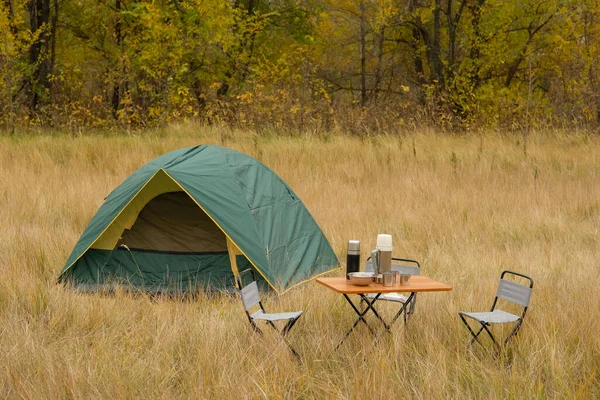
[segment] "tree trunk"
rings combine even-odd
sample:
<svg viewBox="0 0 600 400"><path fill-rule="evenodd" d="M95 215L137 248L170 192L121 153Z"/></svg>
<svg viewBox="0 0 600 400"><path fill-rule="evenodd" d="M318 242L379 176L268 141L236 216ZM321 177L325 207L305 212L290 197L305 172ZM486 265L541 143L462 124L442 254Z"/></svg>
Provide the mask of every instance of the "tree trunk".
<svg viewBox="0 0 600 400"><path fill-rule="evenodd" d="M437 82L438 85L443 86L444 77L443 76L443 67L441 59L441 18L440 14L441 10L441 0L435 0L435 8L433 12L434 24L434 28L430 51L431 73L431 82Z"/></svg>
<svg viewBox="0 0 600 400"><path fill-rule="evenodd" d="M4 122L7 124L7 129L12 137L15 131L14 114L14 106L12 90L13 90L12 71L11 61L8 54L5 55L2 71L4 71L5 76L4 76L6 85L8 108L8 120ZM4 44L5 50L9 48L8 32L4 31Z"/></svg>
<svg viewBox="0 0 600 400"><path fill-rule="evenodd" d="M597 58L592 49L594 41L593 35L598 35L597 31L593 29L595 24L593 12L584 11L584 43L589 61L588 73L589 87L591 89L592 97L592 103L595 108L595 115L596 123L600 124L600 96L598 93L599 88L597 76L598 71L597 66Z"/></svg>
<svg viewBox="0 0 600 400"><path fill-rule="evenodd" d="M467 0L463 0L460 4L459 9L454 16L452 10L453 0L448 0L447 6L448 30L448 72L450 76L454 76L454 68L456 60L455 49L456 51L456 43L457 31L461 18Z"/></svg>
<svg viewBox="0 0 600 400"><path fill-rule="evenodd" d="M364 107L366 103L367 98L366 79L366 42L365 11L364 0L361 0L359 5L360 9L360 86L360 93L361 97L360 104Z"/></svg>
<svg viewBox="0 0 600 400"><path fill-rule="evenodd" d="M373 87L373 93L375 93L375 97L377 95L382 78L383 61L384 43L385 31L385 27L381 27L377 35L378 42L377 43L377 63L375 73L375 81Z"/></svg>
<svg viewBox="0 0 600 400"><path fill-rule="evenodd" d="M473 68L473 72L472 77L473 87L476 88L481 84L480 72L480 68L478 60L480 59L480 45L483 41L479 25L480 21L481 10L486 0L478 0L474 5L469 8L472 14L472 19L471 23L474 34L473 43L471 47L469 56L472 62Z"/></svg>
<svg viewBox="0 0 600 400"><path fill-rule="evenodd" d="M14 9L12 0L5 0L4 2L6 10L7 10L9 26L10 31L14 38L17 35L18 31L16 26L14 22Z"/></svg>
<svg viewBox="0 0 600 400"><path fill-rule="evenodd" d="M117 75L116 80L113 84L112 97L111 101L112 109L112 114L114 118L117 118L118 112L120 106L121 88L121 80L123 72L123 69L121 65L121 60L119 60L118 74ZM121 13L122 4L121 0L116 0L115 5L116 19L114 28L116 44L118 48L118 54L122 56L123 35L122 34L122 25L120 11Z"/></svg>
<svg viewBox="0 0 600 400"><path fill-rule="evenodd" d="M422 30L422 23L420 17L415 12L415 8L414 1L409 1L409 12L413 18L412 31L412 35L414 54L413 64L416 75L417 85L421 88L426 84L423 61L420 51L419 44L424 41ZM421 89L418 95L418 99L421 106L425 105L426 101L425 91ZM429 43L425 43L427 47Z"/></svg>
<svg viewBox="0 0 600 400"><path fill-rule="evenodd" d="M247 76L247 74L254 50L254 47L256 35L256 30L252 29L249 39L246 38L247 32L244 33L244 47L242 48L242 52L246 46L248 42L250 43L249 48L249 52L247 60L245 60L244 65L240 79L240 82L244 82ZM255 16L254 4L254 0L249 0L247 8L247 16Z"/></svg>
<svg viewBox="0 0 600 400"><path fill-rule="evenodd" d="M58 0L54 0L54 11L52 16L51 29L51 41L49 73L51 76L54 72L55 63L56 57L56 40L57 40L56 36L58 20L59 10L59 5Z"/></svg>
<svg viewBox="0 0 600 400"><path fill-rule="evenodd" d="M50 0L31 0L29 4L30 10L30 28L32 33L37 32L41 30L39 37L30 47L29 52L29 60L34 69L30 78L31 102L31 110L36 110L41 103L46 100L46 93L49 87L49 72L50 68L49 51L49 44L51 32L48 28L50 20Z"/></svg>
<svg viewBox="0 0 600 400"><path fill-rule="evenodd" d="M417 81L419 86L423 86L426 82L425 83L424 71L423 60L420 54L419 55L418 44L415 50L414 65L415 71L417 75ZM420 30L414 27L412 31L413 39L416 44L420 43L422 39Z"/></svg>

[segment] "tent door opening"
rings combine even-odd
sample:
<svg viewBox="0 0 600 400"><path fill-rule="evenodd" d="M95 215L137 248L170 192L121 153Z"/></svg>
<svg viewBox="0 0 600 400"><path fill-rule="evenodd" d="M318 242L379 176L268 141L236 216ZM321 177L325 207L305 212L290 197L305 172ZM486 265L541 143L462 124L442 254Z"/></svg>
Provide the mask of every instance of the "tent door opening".
<svg viewBox="0 0 600 400"><path fill-rule="evenodd" d="M249 262L204 211L183 191L163 193L149 201L142 209L130 229L124 230L114 249L110 251L91 249L92 254L97 253L98 258L106 260L94 279L100 284L111 283L127 283L151 289L155 287L166 287L176 290L206 290L207 288L232 289L235 285L234 277L240 267L247 268L251 267Z"/></svg>

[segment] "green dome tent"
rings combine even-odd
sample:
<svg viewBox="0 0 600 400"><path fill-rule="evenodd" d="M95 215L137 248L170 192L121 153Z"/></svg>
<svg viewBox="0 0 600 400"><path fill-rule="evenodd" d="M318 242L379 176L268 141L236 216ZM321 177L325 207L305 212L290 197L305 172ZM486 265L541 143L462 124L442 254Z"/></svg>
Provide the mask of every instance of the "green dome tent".
<svg viewBox="0 0 600 400"><path fill-rule="evenodd" d="M242 153L221 147L201 145L169 152L146 164L130 176L107 197L79 239L60 274L58 282L69 282L84 290L96 290L119 284L150 291L230 290L235 284L234 273L248 267L253 268L264 281L279 293L337 267L339 262L325 236L302 202L286 183L262 163Z"/></svg>

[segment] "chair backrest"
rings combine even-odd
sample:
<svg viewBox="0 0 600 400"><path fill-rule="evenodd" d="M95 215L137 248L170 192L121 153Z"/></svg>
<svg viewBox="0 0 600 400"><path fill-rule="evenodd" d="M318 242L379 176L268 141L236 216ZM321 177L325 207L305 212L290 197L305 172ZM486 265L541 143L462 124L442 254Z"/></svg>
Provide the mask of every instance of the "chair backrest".
<svg viewBox="0 0 600 400"><path fill-rule="evenodd" d="M511 271L503 271L498 288L492 309L495 307L498 298L520 305L527 308L529 304L533 285L533 281L530 277ZM529 280L529 287L526 286L513 281L507 280L503 277L508 274L519 276Z"/></svg>
<svg viewBox="0 0 600 400"><path fill-rule="evenodd" d="M261 301L256 281L252 281L252 282L244 287L240 291L242 300L245 310L247 311L254 306L260 303Z"/></svg>
<svg viewBox="0 0 600 400"><path fill-rule="evenodd" d="M251 308L258 304L262 310L263 309L257 283L255 279L254 271L251 269L247 269L240 272L236 278L243 305L246 312ZM244 286L243 281L243 277L249 273L251 277L251 282Z"/></svg>
<svg viewBox="0 0 600 400"><path fill-rule="evenodd" d="M368 260L365 265L365 272L374 272L374 270L373 266L372 261Z"/></svg>
<svg viewBox="0 0 600 400"><path fill-rule="evenodd" d="M402 274L415 275L420 275L420 265L417 261L408 259L396 258L392 258L393 261L400 261L404 262L411 263L416 266L405 265L394 263L392 263L391 268L392 271L398 271ZM374 270L372 263L371 257L369 257L366 262L365 269L366 272L373 272Z"/></svg>
<svg viewBox="0 0 600 400"><path fill-rule="evenodd" d="M420 269L417 267L402 265L396 264L392 264L391 266L391 270L400 272L401 274L416 275L420 275Z"/></svg>
<svg viewBox="0 0 600 400"><path fill-rule="evenodd" d="M531 289L529 288L514 282L502 279L501 278L498 288L497 292L496 297L518 304L524 307L528 307L531 294Z"/></svg>

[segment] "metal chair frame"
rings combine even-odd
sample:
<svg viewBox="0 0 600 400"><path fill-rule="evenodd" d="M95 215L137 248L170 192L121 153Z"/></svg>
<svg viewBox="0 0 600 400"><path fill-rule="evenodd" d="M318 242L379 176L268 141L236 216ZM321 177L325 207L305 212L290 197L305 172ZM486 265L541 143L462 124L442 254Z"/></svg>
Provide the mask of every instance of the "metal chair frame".
<svg viewBox="0 0 600 400"><path fill-rule="evenodd" d="M500 281L496 295L489 313L493 313L496 309L496 306L499 298L524 307L520 317L513 314L508 314L517 318L515 325L510 333L504 340L502 347L497 341L489 328L490 324L510 323L508 322L497 322L474 317L468 313L462 312L458 313L461 319L473 337L467 346L469 347L475 342L479 343L483 348L484 346L479 339L479 335L485 330L495 345L498 351L509 342L511 338L517 334L522 324L527 311L532 290L534 283L531 277L512 271L506 270L501 273ZM517 276L529 280L529 288L513 281L503 280L506 274ZM481 326L477 333L473 330L465 318L473 319L478 322Z"/></svg>
<svg viewBox="0 0 600 400"><path fill-rule="evenodd" d="M285 337L301 316L303 312L301 311L290 313L266 313L259 293L253 269L247 269L237 274L236 279L246 315L253 329L262 336L264 334L255 322L255 319L262 319L270 326L281 335L283 340L289 348L293 355L299 359L299 355L293 347L288 342ZM252 282L244 286L243 283L243 276L250 273L252 278ZM284 321L288 321L281 330L277 328L273 321ZM257 312L250 314L249 310L255 307L257 304L259 308Z"/></svg>
<svg viewBox="0 0 600 400"><path fill-rule="evenodd" d="M407 298L405 302L401 301L400 302L402 305L400 309L393 318L390 325L394 324L395 321L403 314L404 323L407 323L408 318L414 313L416 304L416 300L417 294L412 292ZM392 257L392 261L397 261L411 263L417 266L416 267L410 266L406 267L413 268L418 268L420 272L421 267L420 263L416 260L394 257ZM377 301L382 301L399 302L396 300L386 299L386 295L381 295L383 296L378 296ZM406 266L392 264L392 271L401 269ZM368 266L368 263L371 259L370 255L366 261ZM378 314L378 318L382 319L381 318ZM364 299L360 302L364 301Z"/></svg>

